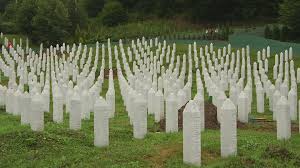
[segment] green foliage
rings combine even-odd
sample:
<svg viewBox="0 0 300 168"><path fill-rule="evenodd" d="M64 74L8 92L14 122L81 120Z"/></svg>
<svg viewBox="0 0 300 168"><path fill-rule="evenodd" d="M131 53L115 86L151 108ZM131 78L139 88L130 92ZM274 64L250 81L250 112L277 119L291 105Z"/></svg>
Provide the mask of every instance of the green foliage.
<svg viewBox="0 0 300 168"><path fill-rule="evenodd" d="M14 22L0 22L0 32L3 32L11 34L16 33L18 31L17 28L17 27Z"/></svg>
<svg viewBox="0 0 300 168"><path fill-rule="evenodd" d="M289 28L287 26L283 26L281 29L280 36L280 41L288 41L289 37L290 39L290 33L289 35L290 31Z"/></svg>
<svg viewBox="0 0 300 168"><path fill-rule="evenodd" d="M37 9L36 0L24 0L20 3L19 4L19 8L17 9L16 20L16 25L19 31L22 33L27 35L32 34L32 31L34 28L32 24L32 20L35 15L36 15L37 11Z"/></svg>
<svg viewBox="0 0 300 168"><path fill-rule="evenodd" d="M86 26L87 20L87 16L83 10L79 6L76 0L53 0L49 1L39 0L22 0L18 1L13 1L7 6L0 23L0 30L6 33L14 33L18 32L28 36L34 43L44 42L46 45L51 43L59 43L63 41L68 40L69 35L73 35L75 32L77 26L82 27Z"/></svg>
<svg viewBox="0 0 300 168"><path fill-rule="evenodd" d="M280 20L284 25L288 26L291 30L292 35L293 39L299 38L300 32L300 1L298 0L284 0L284 1L280 6Z"/></svg>
<svg viewBox="0 0 300 168"><path fill-rule="evenodd" d="M273 25L272 39L277 40L281 39L280 38L280 30L279 26L275 24L276 25Z"/></svg>
<svg viewBox="0 0 300 168"><path fill-rule="evenodd" d="M265 26L264 35L265 38L270 39L278 40L283 41L289 41L290 37L290 32L291 30L286 26L279 27L279 26L275 24L274 26L273 24L272 30L269 25Z"/></svg>
<svg viewBox="0 0 300 168"><path fill-rule="evenodd" d="M265 28L264 33L264 37L269 39L272 38L272 30L271 30L269 25L266 25Z"/></svg>
<svg viewBox="0 0 300 168"><path fill-rule="evenodd" d="M104 7L105 0L81 0L81 2L80 2L82 7L84 8L87 13L89 17L95 17L101 12L103 7Z"/></svg>
<svg viewBox="0 0 300 168"><path fill-rule="evenodd" d="M38 6L37 14L34 16L33 21L33 26L34 28L32 36L31 34L31 39L45 43L47 45L55 43L60 43L69 35L68 28L70 25L68 13L68 10L60 0L44 1L40 0Z"/></svg>
<svg viewBox="0 0 300 168"><path fill-rule="evenodd" d="M14 2L16 1L12 1L6 6L5 11L3 15L5 21L14 22L16 21L16 16L17 12L16 12L19 6L19 3Z"/></svg>
<svg viewBox="0 0 300 168"><path fill-rule="evenodd" d="M9 4L10 0L0 0L0 13L4 12L7 5Z"/></svg>
<svg viewBox="0 0 300 168"><path fill-rule="evenodd" d="M165 38L167 40L228 40L229 36L233 33L233 29L228 25L220 26L216 26L212 28L196 27L190 24L185 24L179 25L172 21L166 20L153 20L149 21L134 23L128 23L120 25L113 27L107 27L100 25L97 22L93 22L88 25L87 28L81 29L77 28L75 35L74 42L81 41L81 42L90 43L105 41L109 38L113 41L118 41L119 39L128 40L139 38L143 36L147 38L151 38L160 37L161 39Z"/></svg>
<svg viewBox="0 0 300 168"><path fill-rule="evenodd" d="M128 20L128 16L126 11L124 9L121 3L117 1L113 0L114 1L109 1L105 4L102 12L100 16L102 20L103 25L108 26L115 26L124 23Z"/></svg>
<svg viewBox="0 0 300 168"><path fill-rule="evenodd" d="M72 33L72 35L75 31L77 26L82 27L86 26L88 17L85 11L81 8L79 6L77 2L77 0L64 0L65 3L64 3L68 10L68 14L70 22L70 26L68 31Z"/></svg>

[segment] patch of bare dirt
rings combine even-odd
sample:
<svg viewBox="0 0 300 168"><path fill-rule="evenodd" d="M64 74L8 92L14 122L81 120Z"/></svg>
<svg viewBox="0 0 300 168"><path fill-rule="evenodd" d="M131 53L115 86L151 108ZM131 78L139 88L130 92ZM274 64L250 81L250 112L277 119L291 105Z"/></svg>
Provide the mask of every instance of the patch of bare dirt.
<svg viewBox="0 0 300 168"><path fill-rule="evenodd" d="M109 79L109 70L110 69L106 68L104 70L104 79ZM116 68L112 68L113 72L113 79L117 79L117 69Z"/></svg>
<svg viewBox="0 0 300 168"><path fill-rule="evenodd" d="M213 163L215 161L220 158L220 152L218 151L216 151L203 149L201 151L201 156L202 164L204 165L208 165L209 163Z"/></svg>
<svg viewBox="0 0 300 168"><path fill-rule="evenodd" d="M220 125L217 119L217 110L216 106L215 106L211 103L205 102L205 129L213 129L215 130L220 128ZM178 111L178 127L180 131L183 127L183 112L186 105L183 105ZM159 122L160 129L159 130L161 131L165 131L165 119L164 119ZM238 121L237 126L238 128L242 128L246 127L246 124L239 122Z"/></svg>
<svg viewBox="0 0 300 168"><path fill-rule="evenodd" d="M265 149L265 150L262 155L263 158L266 158L279 159L283 161L288 161L294 158L295 156L296 155L291 152L286 148L279 146L275 145L271 145L269 146Z"/></svg>
<svg viewBox="0 0 300 168"><path fill-rule="evenodd" d="M237 121L237 128L245 130L251 130L265 132L275 132L276 134L276 122L274 121L270 121L259 119L255 120L257 121L246 123L244 123ZM217 108L212 103L206 102L205 103L205 129L211 129L216 130L220 129L220 125L217 119ZM152 132L164 132L165 130L165 118L158 123L159 124L153 125L155 126L148 131ZM182 131L183 125L183 113L185 106L184 104L178 111L178 129ZM291 125L291 129L292 133L298 133L299 131L299 127L297 123L292 123Z"/></svg>
<svg viewBox="0 0 300 168"><path fill-rule="evenodd" d="M175 155L179 152L182 151L182 144L178 144L180 143L176 144L172 144L172 145L158 147L158 153L157 153L154 155L146 156L146 158L145 159L150 161L152 165L152 167L159 168L160 168L164 167L164 163L173 155Z"/></svg>
<svg viewBox="0 0 300 168"><path fill-rule="evenodd" d="M276 121L261 121L253 123L245 124L245 127L242 127L242 129L249 129L257 131L266 132L276 132L277 130ZM299 128L298 124L292 123L291 125L291 129L292 133L297 133L299 132Z"/></svg>

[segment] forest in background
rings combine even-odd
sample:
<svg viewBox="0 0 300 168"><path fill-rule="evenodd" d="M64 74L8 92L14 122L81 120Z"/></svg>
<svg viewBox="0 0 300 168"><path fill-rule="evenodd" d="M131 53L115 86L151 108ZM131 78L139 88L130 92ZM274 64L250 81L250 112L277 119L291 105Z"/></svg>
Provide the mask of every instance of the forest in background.
<svg viewBox="0 0 300 168"><path fill-rule="evenodd" d="M153 36L171 34L179 31L190 32L202 30L203 27L210 27L219 28L226 33L228 28L222 28L238 22L246 24L254 21L257 22L277 23L284 24L292 36L299 35L300 19L299 15L300 11L300 1L296 0L225 0L139 0L53 0L49 1L45 0L0 0L0 31L5 33L20 34L28 36L32 42L37 43L42 42L46 44L59 43L63 41L73 42L79 40L85 42L100 40L109 37L122 38L127 34L132 37L143 35ZM122 28L122 32L117 30Z"/></svg>

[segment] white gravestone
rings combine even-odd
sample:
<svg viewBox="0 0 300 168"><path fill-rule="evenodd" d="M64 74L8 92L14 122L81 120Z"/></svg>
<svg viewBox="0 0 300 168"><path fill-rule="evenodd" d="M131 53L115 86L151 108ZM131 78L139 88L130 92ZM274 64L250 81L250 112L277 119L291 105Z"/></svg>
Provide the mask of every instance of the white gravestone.
<svg viewBox="0 0 300 168"><path fill-rule="evenodd" d="M138 94L134 102L134 119L133 124L134 130L133 129L134 137L134 138L141 139L143 139L145 136L147 132L147 103L146 101L141 94Z"/></svg>
<svg viewBox="0 0 300 168"><path fill-rule="evenodd" d="M109 118L108 114L110 109L109 110L109 106L105 100L101 97L97 99L94 106L94 145L98 147L104 147L109 145Z"/></svg>
<svg viewBox="0 0 300 168"><path fill-rule="evenodd" d="M237 114L236 108L232 101L230 99L226 99L222 106L221 126L221 155L222 157L226 157L234 155L234 157L237 153L237 131L236 112Z"/></svg>
<svg viewBox="0 0 300 168"><path fill-rule="evenodd" d="M289 106L288 101L285 96L281 96L279 100L277 102L277 139L280 140L286 140L290 138L291 134L291 123L289 110Z"/></svg>
<svg viewBox="0 0 300 168"><path fill-rule="evenodd" d="M200 114L201 116L198 106L199 105L195 102L191 101L185 106L191 108L187 109L183 114L183 159L185 163L191 164L196 166L200 166L201 164L201 121Z"/></svg>

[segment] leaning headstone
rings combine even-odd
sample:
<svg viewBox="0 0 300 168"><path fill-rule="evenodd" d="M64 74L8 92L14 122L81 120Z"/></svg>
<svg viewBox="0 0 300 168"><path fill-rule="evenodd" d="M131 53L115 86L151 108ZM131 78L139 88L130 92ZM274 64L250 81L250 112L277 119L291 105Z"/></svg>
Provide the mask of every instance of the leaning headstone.
<svg viewBox="0 0 300 168"><path fill-rule="evenodd" d="M288 101L285 96L281 96L277 103L277 139L280 140L286 140L290 138L291 134L291 123L289 109Z"/></svg>
<svg viewBox="0 0 300 168"><path fill-rule="evenodd" d="M94 106L94 145L98 147L104 147L109 145L109 113L109 107L107 103L104 99L104 98L101 97L97 99Z"/></svg>
<svg viewBox="0 0 300 168"><path fill-rule="evenodd" d="M229 99L225 100L225 101L222 106L221 125L221 156L224 157L232 156L237 154L237 132L236 112L236 108L232 101Z"/></svg>
<svg viewBox="0 0 300 168"><path fill-rule="evenodd" d="M196 166L200 166L201 164L201 123L200 114L198 106L195 102L191 101L185 106L190 106L191 108L187 110L187 111L183 113L183 159L185 163L191 164ZM187 105L190 104L192 105Z"/></svg>

